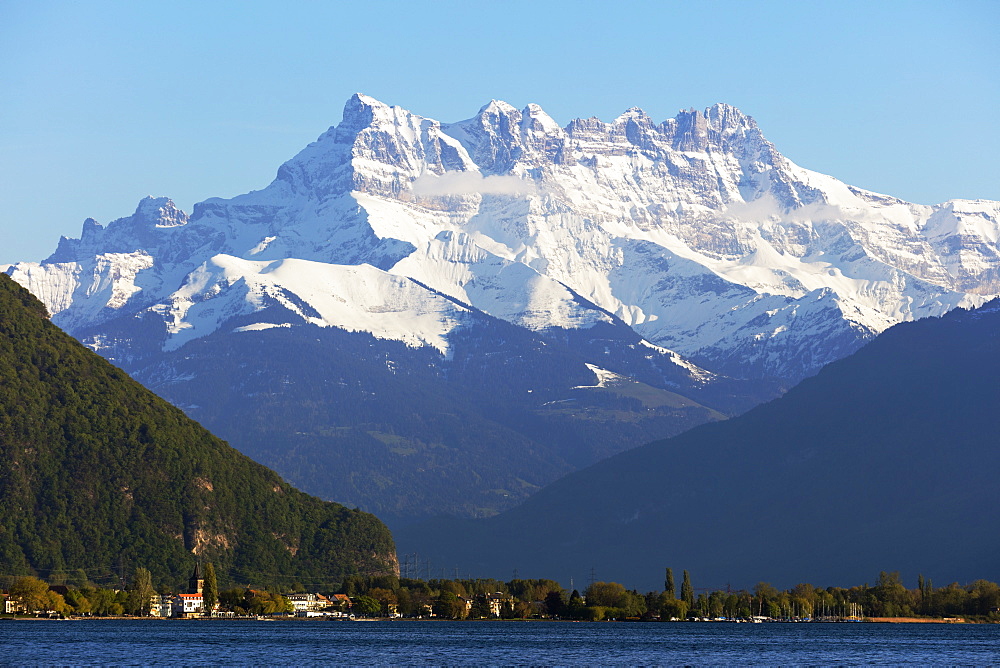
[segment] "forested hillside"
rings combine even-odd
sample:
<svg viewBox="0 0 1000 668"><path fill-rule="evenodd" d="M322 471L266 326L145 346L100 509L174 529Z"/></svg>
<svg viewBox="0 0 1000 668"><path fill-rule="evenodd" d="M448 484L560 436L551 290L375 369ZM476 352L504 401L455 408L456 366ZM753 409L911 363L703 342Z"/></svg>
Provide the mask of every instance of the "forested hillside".
<svg viewBox="0 0 1000 668"><path fill-rule="evenodd" d="M390 531L374 516L320 500L297 491L273 472L242 455L50 323L42 303L6 276L0 276L0 499L0 575L36 573L56 581L63 576L100 578L146 566L158 582L169 584L185 580L197 558L215 562L222 581L237 582L335 581L350 573L392 573L397 565Z"/></svg>

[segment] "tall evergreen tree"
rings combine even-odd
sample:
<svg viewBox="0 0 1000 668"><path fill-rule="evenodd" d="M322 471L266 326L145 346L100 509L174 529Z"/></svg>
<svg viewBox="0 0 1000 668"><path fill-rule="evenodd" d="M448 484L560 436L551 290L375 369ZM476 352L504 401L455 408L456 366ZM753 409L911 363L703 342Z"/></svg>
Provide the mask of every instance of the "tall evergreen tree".
<svg viewBox="0 0 1000 668"><path fill-rule="evenodd" d="M694 596L694 592L687 569L683 570L683 579L681 587L681 598L687 605L689 610L693 609L695 600Z"/></svg>
<svg viewBox="0 0 1000 668"><path fill-rule="evenodd" d="M153 585L150 570L140 567L135 570L129 591L127 601L129 612L142 616L148 616L151 608L151 598L156 593Z"/></svg>
<svg viewBox="0 0 1000 668"><path fill-rule="evenodd" d="M559 616L563 614L566 604L563 598L563 592L560 590L550 590L544 599L546 611L552 616Z"/></svg>
<svg viewBox="0 0 1000 668"><path fill-rule="evenodd" d="M204 575L203 596L205 613L211 615L215 606L218 601L218 585L214 565L210 562L205 564Z"/></svg>
<svg viewBox="0 0 1000 668"><path fill-rule="evenodd" d="M664 589L665 593L672 599L676 599L676 588L672 568L666 568Z"/></svg>

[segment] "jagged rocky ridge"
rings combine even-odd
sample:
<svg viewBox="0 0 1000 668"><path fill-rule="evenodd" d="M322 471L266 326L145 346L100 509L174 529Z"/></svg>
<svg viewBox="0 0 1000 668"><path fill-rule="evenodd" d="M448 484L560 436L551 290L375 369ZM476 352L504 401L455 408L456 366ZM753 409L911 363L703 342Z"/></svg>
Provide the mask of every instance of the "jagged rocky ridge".
<svg viewBox="0 0 1000 668"><path fill-rule="evenodd" d="M658 125L636 108L609 122L577 119L562 129L535 104L520 110L495 100L469 120L446 125L357 94L346 104L343 120L281 167L269 187L230 199L208 199L187 216L165 198L145 198L133 215L103 226L88 219L80 239L62 239L56 252L42 263L18 263L7 271L44 301L55 322L201 419L221 402L198 392L204 372L186 367L188 346L240 348L240 365L251 368L270 357L268 340L315 340L310 325L371 335L376 348L402 341L382 369L425 348L437 355L428 364L445 375L462 342L477 341L479 355L496 353L476 331L495 331L494 321L507 323L506 337L539 347L556 339L573 358L574 372L549 378L545 401L563 400L575 386L598 385L601 373L616 373L677 394L699 405L673 426L656 423L663 434L748 407L848 353L894 323L980 303L1000 290L998 202L958 200L927 207L861 190L791 164L767 141L753 120L727 104L683 113ZM286 366L285 372L246 371L232 391L246 395L252 382L289 387L302 373ZM488 419L507 425L549 405L539 400L511 412L477 403ZM599 438L617 440L592 458L636 444L643 434L608 428ZM544 476L518 483L528 490L587 459L561 455ZM555 438L539 431L529 435L534 450ZM345 426L328 408L317 426ZM246 450L239 425L222 434ZM733 383L736 378L760 385L755 393ZM519 498L504 482L500 496ZM486 376L462 386L463 395ZM468 361L476 346L457 354ZM629 411L644 416L649 403Z"/></svg>

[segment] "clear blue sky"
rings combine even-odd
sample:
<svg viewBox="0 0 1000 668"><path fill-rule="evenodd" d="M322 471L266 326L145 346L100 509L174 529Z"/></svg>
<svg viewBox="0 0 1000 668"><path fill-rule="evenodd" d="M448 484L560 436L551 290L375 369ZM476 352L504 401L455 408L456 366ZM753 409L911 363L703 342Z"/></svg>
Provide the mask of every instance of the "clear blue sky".
<svg viewBox="0 0 1000 668"><path fill-rule="evenodd" d="M146 194L170 196L185 210L208 196L231 196L267 185L280 164L340 119L344 101L357 90L444 122L468 118L493 97L520 106L536 101L562 125L576 117L612 118L637 105L658 121L675 115L678 109L729 102L755 118L778 150L799 164L859 186L926 204L958 197L1000 199L1000 1L878 2L521 1L187 2L65 2L0 0L0 262L41 259L54 250L59 234L78 236L83 219L91 216L104 223L130 213Z"/></svg>

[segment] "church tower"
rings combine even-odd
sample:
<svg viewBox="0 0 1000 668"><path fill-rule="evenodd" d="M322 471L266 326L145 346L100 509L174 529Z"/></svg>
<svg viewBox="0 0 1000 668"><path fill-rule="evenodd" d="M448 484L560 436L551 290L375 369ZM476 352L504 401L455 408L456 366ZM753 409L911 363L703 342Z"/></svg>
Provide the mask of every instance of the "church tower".
<svg viewBox="0 0 1000 668"><path fill-rule="evenodd" d="M204 580L202 576L199 561L196 565L190 580L189 583L189 593L194 594L203 594Z"/></svg>

